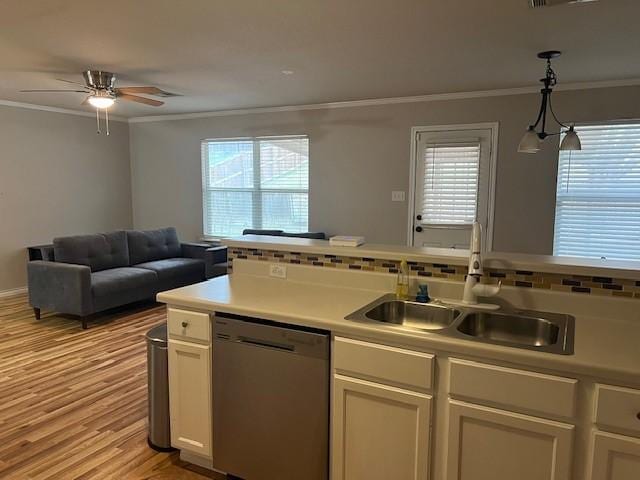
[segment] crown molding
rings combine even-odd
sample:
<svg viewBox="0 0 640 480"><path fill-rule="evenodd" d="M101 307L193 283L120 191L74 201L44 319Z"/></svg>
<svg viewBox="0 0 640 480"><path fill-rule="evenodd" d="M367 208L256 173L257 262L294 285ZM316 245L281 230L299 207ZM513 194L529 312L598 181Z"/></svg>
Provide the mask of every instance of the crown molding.
<svg viewBox="0 0 640 480"><path fill-rule="evenodd" d="M215 111L179 114L174 114L134 117L128 119L128 123L143 123L216 117L240 115L299 111L344 108L364 107L397 104L455 100L501 96L506 96L539 93L539 86L451 93L371 99L288 106L265 107ZM564 91L636 86L640 86L640 78L635 79L592 82L582 82L563 84L556 87L555 91Z"/></svg>
<svg viewBox="0 0 640 480"><path fill-rule="evenodd" d="M3 100L0 99L0 106L6 106L10 107L34 110L65 114L95 118L95 113L70 109L49 106ZM109 120L128 123L128 119L124 117L112 115L109 115Z"/></svg>
<svg viewBox="0 0 640 480"><path fill-rule="evenodd" d="M249 108L177 114L131 117L130 118L112 115L108 116L110 120L128 123L141 123L180 120L253 114L285 112L345 108L351 108L375 106L399 104L457 100L538 93L541 88L538 86L512 88L424 95L414 96L381 98L358 100L284 106ZM555 91L565 91L636 86L640 86L640 78L633 79L591 82L581 82L562 84L556 87ZM77 110L4 100L0 100L0 106L5 106L95 118L95 113Z"/></svg>

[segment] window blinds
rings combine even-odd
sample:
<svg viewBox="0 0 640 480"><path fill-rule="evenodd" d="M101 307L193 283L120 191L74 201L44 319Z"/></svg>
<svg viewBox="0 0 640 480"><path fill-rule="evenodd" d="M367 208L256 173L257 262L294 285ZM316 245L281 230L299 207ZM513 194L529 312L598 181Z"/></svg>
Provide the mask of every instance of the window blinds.
<svg viewBox="0 0 640 480"><path fill-rule="evenodd" d="M308 231L308 169L309 165L308 140L306 136L294 137L268 137L232 140L207 140L202 142L203 208L203 226L205 236L222 237L241 235L244 229L279 229L291 232Z"/></svg>
<svg viewBox="0 0 640 480"><path fill-rule="evenodd" d="M582 143L582 151L561 151L559 157L554 244L554 255L629 260L640 260L640 123L596 125L576 127Z"/></svg>
<svg viewBox="0 0 640 480"><path fill-rule="evenodd" d="M424 149L424 179L422 197L422 224L461 225L467 225L472 223L476 220L480 155L480 141L475 142L431 144Z"/></svg>

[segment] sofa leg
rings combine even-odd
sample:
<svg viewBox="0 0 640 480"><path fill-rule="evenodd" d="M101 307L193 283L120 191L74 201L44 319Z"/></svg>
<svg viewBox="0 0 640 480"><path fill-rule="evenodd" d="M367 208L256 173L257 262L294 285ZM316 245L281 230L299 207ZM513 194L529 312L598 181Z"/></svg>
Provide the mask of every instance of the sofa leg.
<svg viewBox="0 0 640 480"><path fill-rule="evenodd" d="M35 317L38 321L41 317L41 310L40 308L36 308L34 307L33 309Z"/></svg>
<svg viewBox="0 0 640 480"><path fill-rule="evenodd" d="M82 329L85 330L88 328L87 319L86 317L82 317L81 319L82 325Z"/></svg>

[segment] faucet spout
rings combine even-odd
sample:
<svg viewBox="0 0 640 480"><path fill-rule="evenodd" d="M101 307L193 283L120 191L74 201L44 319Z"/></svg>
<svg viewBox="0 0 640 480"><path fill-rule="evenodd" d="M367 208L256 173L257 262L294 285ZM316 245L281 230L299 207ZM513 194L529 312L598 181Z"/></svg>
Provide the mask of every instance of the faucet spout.
<svg viewBox="0 0 640 480"><path fill-rule="evenodd" d="M465 282L463 297L463 304L475 305L478 304L477 296L491 296L495 295L500 291L501 285L495 286L484 285L479 282L484 274L481 253L482 249L481 244L481 236L482 230L479 222L474 222L471 234L469 263L468 264L468 273Z"/></svg>

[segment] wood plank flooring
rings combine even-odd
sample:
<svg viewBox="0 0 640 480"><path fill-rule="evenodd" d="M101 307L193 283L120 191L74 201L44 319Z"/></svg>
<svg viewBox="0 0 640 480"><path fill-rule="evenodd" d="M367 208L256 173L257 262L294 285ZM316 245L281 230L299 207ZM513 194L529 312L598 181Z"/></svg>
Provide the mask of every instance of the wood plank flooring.
<svg viewBox="0 0 640 480"><path fill-rule="evenodd" d="M149 448L146 442L147 430L147 395L145 334L148 329L166 320L165 307L153 303L126 308L95 317L84 331L76 319L44 312L41 320L35 320L25 294L0 299L0 479L22 480L113 479L193 480L222 477L180 461L177 453L159 453Z"/></svg>

